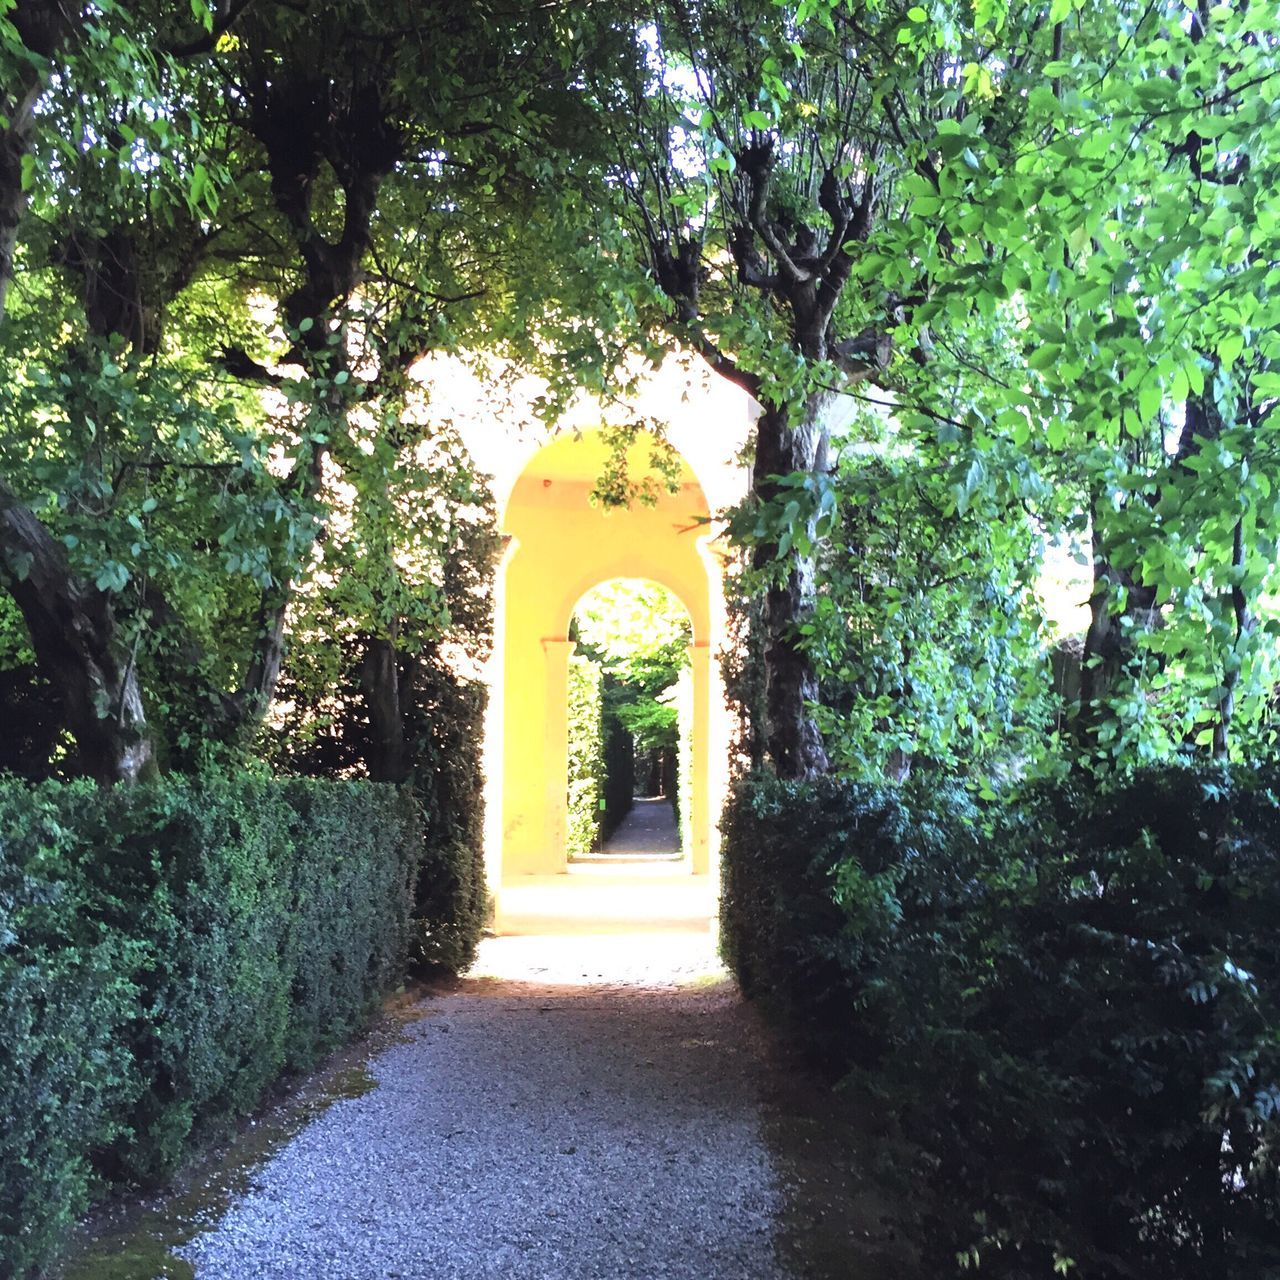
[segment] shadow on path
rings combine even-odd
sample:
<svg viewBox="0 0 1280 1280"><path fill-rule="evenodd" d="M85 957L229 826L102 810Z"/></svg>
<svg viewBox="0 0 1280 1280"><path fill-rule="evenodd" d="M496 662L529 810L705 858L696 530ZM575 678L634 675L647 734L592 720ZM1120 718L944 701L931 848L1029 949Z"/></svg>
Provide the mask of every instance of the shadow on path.
<svg viewBox="0 0 1280 1280"><path fill-rule="evenodd" d="M634 856L653 855L669 856L680 853L678 828L673 807L670 801L664 797L635 799L632 808L602 849L602 855L623 855Z"/></svg>
<svg viewBox="0 0 1280 1280"><path fill-rule="evenodd" d="M490 938L470 976L407 1003L388 1029L346 1053L344 1068L296 1118L270 1123L271 1141L247 1135L223 1162L234 1177L197 1178L176 1219L162 1208L105 1242L79 1276L128 1280L191 1276L204 1280L896 1280L918 1280L889 1226L874 1162L879 1141L854 1115L842 1121L827 1086L807 1075L767 1033L720 966L706 921L700 930Z"/></svg>

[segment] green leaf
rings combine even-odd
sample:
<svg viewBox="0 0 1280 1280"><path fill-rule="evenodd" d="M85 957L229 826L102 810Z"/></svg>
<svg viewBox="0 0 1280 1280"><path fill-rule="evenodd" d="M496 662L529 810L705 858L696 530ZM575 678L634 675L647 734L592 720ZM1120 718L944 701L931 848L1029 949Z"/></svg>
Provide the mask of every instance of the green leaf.
<svg viewBox="0 0 1280 1280"><path fill-rule="evenodd" d="M1155 420L1161 410L1163 399L1162 389L1154 374L1149 374L1139 388L1139 415L1144 422L1150 422Z"/></svg>
<svg viewBox="0 0 1280 1280"><path fill-rule="evenodd" d="M1244 349L1244 335L1237 332L1226 335L1218 344L1217 353L1223 365L1229 367L1238 360Z"/></svg>

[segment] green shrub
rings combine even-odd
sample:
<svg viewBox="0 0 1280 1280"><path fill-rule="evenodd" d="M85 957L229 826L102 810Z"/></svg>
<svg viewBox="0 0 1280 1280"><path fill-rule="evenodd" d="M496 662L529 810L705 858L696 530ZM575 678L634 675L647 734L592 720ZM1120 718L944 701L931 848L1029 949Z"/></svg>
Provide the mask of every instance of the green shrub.
<svg viewBox="0 0 1280 1280"><path fill-rule="evenodd" d="M196 1143L218 1135L257 1106L282 1071L304 1069L356 1031L402 978L413 930L410 918L423 843L421 813L406 793L373 784L215 776L103 792L86 785L0 783L0 1158L0 1274L32 1274L55 1250L68 1225L85 1208L96 1179L154 1182L166 1176Z"/></svg>
<svg viewBox="0 0 1280 1280"><path fill-rule="evenodd" d="M619 696L625 696L626 687L615 675L605 671L602 684L602 732L603 736L602 785L605 804L600 833L601 845L608 841L632 809L636 782L634 736L619 717L617 704Z"/></svg>
<svg viewBox="0 0 1280 1280"><path fill-rule="evenodd" d="M570 658L568 669L568 746L566 851L570 856L590 854L600 847L605 771L603 724L603 683L601 666L587 658Z"/></svg>
<svg viewBox="0 0 1280 1280"><path fill-rule="evenodd" d="M119 1033L137 1012L139 992L132 978L145 956L145 945L113 935L94 920L82 881L69 873L59 853L65 842L61 799L73 800L94 794L90 783L56 792L48 788L26 794L26 803L15 803L21 788L0 787L0 1171L0 1274L20 1276L35 1270L87 1205L93 1147L114 1139L124 1113L140 1093L140 1080ZM15 857L12 838L14 823L19 822L27 848Z"/></svg>
<svg viewBox="0 0 1280 1280"><path fill-rule="evenodd" d="M416 682L411 720L414 766L412 789L426 817L426 841L414 896L410 961L418 972L459 972L471 965L490 912L484 865L484 777L481 761L487 694L484 684L460 679L443 663L423 663Z"/></svg>
<svg viewBox="0 0 1280 1280"><path fill-rule="evenodd" d="M741 981L815 1053L854 1075L895 1120L920 1157L909 1173L936 1186L927 1243L934 1275L955 1272L958 1256L995 1276L1052 1276L1057 1268L1092 1278L1167 1275L1186 1279L1265 1276L1280 1263L1277 1159L1280 1154L1280 806L1270 779L1173 770L1142 775L1105 796L1075 783L1041 790L980 815L959 791L942 790L926 798L870 787L751 780L737 788L725 819L725 950Z"/></svg>

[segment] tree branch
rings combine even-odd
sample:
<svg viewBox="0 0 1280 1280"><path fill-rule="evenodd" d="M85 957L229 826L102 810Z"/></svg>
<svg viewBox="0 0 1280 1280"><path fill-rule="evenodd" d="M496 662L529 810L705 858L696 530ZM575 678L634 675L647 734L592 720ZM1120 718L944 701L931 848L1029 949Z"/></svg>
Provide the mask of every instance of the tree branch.
<svg viewBox="0 0 1280 1280"><path fill-rule="evenodd" d="M255 2L255 0L233 0L227 6L226 10L220 17L216 18L211 29L190 41L170 43L163 50L178 59L195 56L214 51L218 42Z"/></svg>

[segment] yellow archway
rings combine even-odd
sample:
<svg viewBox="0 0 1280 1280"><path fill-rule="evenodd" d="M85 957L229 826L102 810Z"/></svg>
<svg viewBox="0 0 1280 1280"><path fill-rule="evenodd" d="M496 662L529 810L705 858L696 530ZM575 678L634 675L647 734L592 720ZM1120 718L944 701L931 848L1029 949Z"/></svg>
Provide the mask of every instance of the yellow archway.
<svg viewBox="0 0 1280 1280"><path fill-rule="evenodd" d="M567 675L573 643L567 638L572 614L583 595L599 583L616 578L647 578L669 589L687 609L692 624L691 843L685 865L692 875L715 872L714 814L719 811L722 765L727 755L717 665L711 657L721 643L722 607L719 559L710 548L707 498L691 468L682 460L675 493L663 491L655 504L606 509L589 498L607 463L610 448L599 430L555 439L535 455L514 483L501 525L508 542L499 578L498 611L499 730L489 768L500 765L500 784L489 789L502 817L492 830L488 875L494 892L525 877L551 875L566 871ZM648 473L654 439L642 433L631 446L627 469L638 478Z"/></svg>

